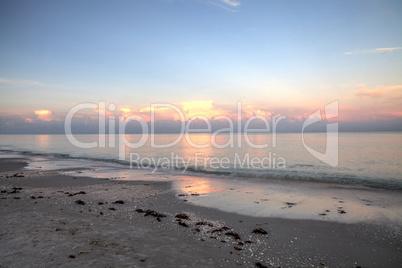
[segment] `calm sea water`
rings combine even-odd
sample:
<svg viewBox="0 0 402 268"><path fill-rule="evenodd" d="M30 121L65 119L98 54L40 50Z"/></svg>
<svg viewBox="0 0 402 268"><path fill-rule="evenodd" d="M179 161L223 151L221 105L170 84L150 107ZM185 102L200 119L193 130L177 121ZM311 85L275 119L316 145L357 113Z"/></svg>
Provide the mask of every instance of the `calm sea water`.
<svg viewBox="0 0 402 268"><path fill-rule="evenodd" d="M119 146L119 138L111 136L85 135L74 135L77 140L84 143L98 142L98 146L86 149L74 146L64 135L0 135L0 150L22 152L28 154L38 154L49 155L66 158L78 158L96 160L123 164L128 166L131 162L134 167L140 166L144 167L191 172L209 173L227 176L241 177L246 179L259 178L268 180L275 179L326 182L345 184L355 184L392 189L402 189L402 132L339 133L338 148L338 165L333 167L312 156L303 145L301 134L287 133L277 134L275 139L272 135L260 134L247 134L248 142L242 134L221 134L214 136L210 134L192 134L187 138L178 139L177 134L158 134L154 136L154 146L150 136L132 135L126 135L127 142L133 146L144 137L145 144L137 148L131 148L127 146ZM305 143L310 147L318 152L325 153L326 147L326 133L306 133L304 137ZM177 142L165 148L155 148L155 145L162 146ZM99 146L104 137L106 146ZM258 149L253 145L265 146Z"/></svg>

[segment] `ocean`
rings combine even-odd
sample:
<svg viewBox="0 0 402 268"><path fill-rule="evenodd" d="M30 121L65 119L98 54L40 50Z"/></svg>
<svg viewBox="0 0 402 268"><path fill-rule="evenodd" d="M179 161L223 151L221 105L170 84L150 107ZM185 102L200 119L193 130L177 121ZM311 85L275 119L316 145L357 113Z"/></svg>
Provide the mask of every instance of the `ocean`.
<svg viewBox="0 0 402 268"><path fill-rule="evenodd" d="M260 181L269 180L284 180L332 183L346 185L358 185L397 190L402 190L402 132L360 132L352 133L340 132L335 146L336 161L329 164L316 156L325 154L329 145L326 133L305 133L304 135L297 133L259 134L229 134L221 133L217 135L201 133L180 137L176 134L156 134L152 137L139 134L126 135L124 140L120 136L74 135L75 141L82 143L80 148L71 143L65 135L0 135L0 152L17 152L30 155L41 155L67 159L83 159L93 161L100 161L106 164L116 164L128 167L180 173L199 173L207 175L241 178L245 180L256 178ZM314 157L311 150L318 152ZM81 148L85 146L94 148Z"/></svg>

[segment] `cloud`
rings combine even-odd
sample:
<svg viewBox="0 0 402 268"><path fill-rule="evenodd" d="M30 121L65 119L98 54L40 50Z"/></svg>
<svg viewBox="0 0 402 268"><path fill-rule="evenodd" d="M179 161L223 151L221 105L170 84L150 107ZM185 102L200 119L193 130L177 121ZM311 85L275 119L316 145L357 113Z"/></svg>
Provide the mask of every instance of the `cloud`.
<svg viewBox="0 0 402 268"><path fill-rule="evenodd" d="M49 84L40 82L35 80L15 79L9 79L0 77L0 89L8 86L17 88L22 89L26 88L30 89L41 90L49 90L49 89L53 91L55 90L60 91L72 91L72 89L66 86L58 84Z"/></svg>
<svg viewBox="0 0 402 268"><path fill-rule="evenodd" d="M51 111L47 110L35 110L35 114L39 116L42 115L47 115L51 113Z"/></svg>
<svg viewBox="0 0 402 268"><path fill-rule="evenodd" d="M386 86L382 85L372 89L367 88L365 85L360 84L356 86L360 89L354 91L352 97L365 99L372 98L379 98L384 96L392 91L402 91L402 85Z"/></svg>
<svg viewBox="0 0 402 268"><path fill-rule="evenodd" d="M232 12L237 12L240 5L240 2L235 0L196 0L198 1L205 4L208 4L216 6Z"/></svg>
<svg viewBox="0 0 402 268"><path fill-rule="evenodd" d="M132 112L131 111L131 109L129 108L121 108L120 110L126 113Z"/></svg>
<svg viewBox="0 0 402 268"><path fill-rule="evenodd" d="M381 93L383 98L371 97L371 100L357 103L350 103L342 102L339 112L339 118L335 119L340 123L340 131L379 130L402 130L402 113L400 109L402 96L402 85L390 86L381 86L371 89L366 88L365 85L359 85L362 96L376 96ZM237 111L237 105L216 104L212 101L190 101L176 104L177 110L171 108L174 106L160 106L155 108L154 119L156 133L177 133L183 128L177 111L180 110L187 125L191 122L191 128L205 129L205 121L196 115L202 115L210 119L212 131L229 128L229 121L233 123L234 131L237 131L238 116ZM58 115L49 110L39 109L28 113L9 114L0 112L0 134L64 134L64 126L65 114ZM263 117L272 122L272 116L285 115L286 119L280 121L277 130L281 132L300 132L304 121L310 114L319 109L323 112L325 107L281 107L253 106L243 103L241 110L241 123L243 128L247 121L254 116L259 116L259 119L252 121L251 128L265 128ZM99 130L99 120L97 112L92 110L75 114L72 123L73 134L96 134ZM130 107L125 106L119 107L108 116L117 116L123 114L130 109L129 115L136 115L146 119L149 130L151 125L150 118L150 107ZM127 125L127 133L141 133L142 127L135 121ZM328 121L322 116L322 120L308 131L325 131ZM397 102L389 103L382 102L388 97L399 98ZM215 115L225 115L227 120L216 119ZM107 130L109 130L110 118L105 121ZM119 123L115 124L115 133L118 133Z"/></svg>
<svg viewBox="0 0 402 268"><path fill-rule="evenodd" d="M390 48L379 48L363 50L357 50L343 53L346 55L361 54L372 54L377 53L392 52L397 50L401 50L402 48L402 47L392 47Z"/></svg>
<svg viewBox="0 0 402 268"><path fill-rule="evenodd" d="M12 80L8 79L0 78L0 84L5 84L13 86L43 86L43 84L37 81L29 80Z"/></svg>
<svg viewBox="0 0 402 268"><path fill-rule="evenodd" d="M183 102L181 103L182 107L182 110L185 115L186 119L195 118L198 116L201 116L209 118L213 118L213 117L226 114L226 111L217 107L214 106L213 101L191 101L187 102Z"/></svg>
<svg viewBox="0 0 402 268"><path fill-rule="evenodd" d="M38 119L44 121L51 121L53 120L52 116L52 112L49 110L35 110L35 114L36 114ZM32 122L32 121L33 120L29 121Z"/></svg>
<svg viewBox="0 0 402 268"><path fill-rule="evenodd" d="M224 1L224 3L234 7L236 7L240 5L240 2L232 0L222 0L223 3Z"/></svg>

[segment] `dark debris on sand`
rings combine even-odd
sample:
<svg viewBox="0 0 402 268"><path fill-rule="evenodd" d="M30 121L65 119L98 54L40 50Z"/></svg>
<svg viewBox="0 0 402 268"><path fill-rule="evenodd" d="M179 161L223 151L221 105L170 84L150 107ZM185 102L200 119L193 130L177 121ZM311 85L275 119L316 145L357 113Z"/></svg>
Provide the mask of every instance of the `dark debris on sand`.
<svg viewBox="0 0 402 268"><path fill-rule="evenodd" d="M213 224L209 222L203 221L199 221L201 222L198 222L194 225L208 225L209 227L213 227Z"/></svg>
<svg viewBox="0 0 402 268"><path fill-rule="evenodd" d="M161 213L159 213L153 210L148 209L147 212L146 210L144 216L149 216L149 215L154 217L158 217L161 218L166 217L166 215Z"/></svg>
<svg viewBox="0 0 402 268"><path fill-rule="evenodd" d="M72 196L78 195L81 194L86 194L86 192L85 191L81 191L76 193L72 193L66 192L65 194L71 197Z"/></svg>
<svg viewBox="0 0 402 268"><path fill-rule="evenodd" d="M225 235L230 236L231 236L235 239L237 240L241 240L240 236L238 236L240 235L232 231L229 232L226 232Z"/></svg>
<svg viewBox="0 0 402 268"><path fill-rule="evenodd" d="M264 234L264 235L269 233L263 229L259 227L257 228L255 228L252 232L252 233L257 234Z"/></svg>
<svg viewBox="0 0 402 268"><path fill-rule="evenodd" d="M23 189L20 187L14 187L13 186L12 191L8 192L5 190L1 191L1 193L13 194L21 192L19 191Z"/></svg>
<svg viewBox="0 0 402 268"><path fill-rule="evenodd" d="M220 232L226 231L230 230L230 228L225 226L222 227L217 229L212 230L211 233Z"/></svg>
<svg viewBox="0 0 402 268"><path fill-rule="evenodd" d="M289 207L291 207L297 205L297 203L289 202L285 202L285 204Z"/></svg>
<svg viewBox="0 0 402 268"><path fill-rule="evenodd" d="M268 267L264 265L259 262L256 262L255 265L256 267L261 268L268 268Z"/></svg>
<svg viewBox="0 0 402 268"><path fill-rule="evenodd" d="M187 220L191 220L190 219L188 215L184 213L179 213L181 214L177 214L175 217L175 218Z"/></svg>
<svg viewBox="0 0 402 268"><path fill-rule="evenodd" d="M118 200L114 202L112 203L114 204L124 204L124 201L122 200Z"/></svg>
<svg viewBox="0 0 402 268"><path fill-rule="evenodd" d="M166 215L161 213L159 213L154 210L149 209L147 210L140 209L136 209L136 212L140 213L144 213L144 217L147 216L152 216L157 218L161 218L166 217Z"/></svg>
<svg viewBox="0 0 402 268"><path fill-rule="evenodd" d="M177 222L177 224L183 227L189 227L187 224L180 219L178 219Z"/></svg>
<svg viewBox="0 0 402 268"><path fill-rule="evenodd" d="M81 200L77 200L74 202L80 205L85 205L85 202ZM39 198L39 197L38 196L38 198Z"/></svg>

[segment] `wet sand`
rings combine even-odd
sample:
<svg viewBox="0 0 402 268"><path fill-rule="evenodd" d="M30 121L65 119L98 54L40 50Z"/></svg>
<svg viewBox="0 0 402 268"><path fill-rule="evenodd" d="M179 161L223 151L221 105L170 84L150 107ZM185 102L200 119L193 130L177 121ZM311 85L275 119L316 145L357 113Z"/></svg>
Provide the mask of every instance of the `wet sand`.
<svg viewBox="0 0 402 268"><path fill-rule="evenodd" d="M179 197L173 182L160 180L153 175L144 180L126 181L77 176L60 175L60 170L24 169L29 159L13 158L2 158L0 164L0 267L44 267L55 266L70 267L74 266L101 267L402 267L402 237L397 223L390 227L379 222L365 221L346 223L332 221L245 216L241 214L231 213L205 206L195 206L191 199L199 198L196 192L184 192ZM298 205L284 200L283 208L290 209ZM76 169L69 171L90 175L90 171ZM342 215L341 209L335 213Z"/></svg>

